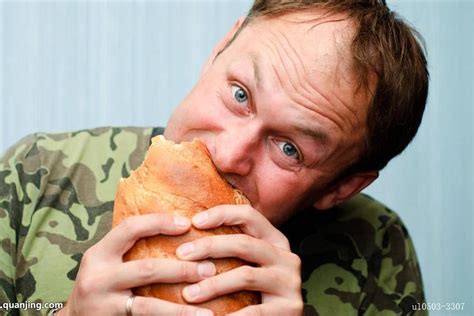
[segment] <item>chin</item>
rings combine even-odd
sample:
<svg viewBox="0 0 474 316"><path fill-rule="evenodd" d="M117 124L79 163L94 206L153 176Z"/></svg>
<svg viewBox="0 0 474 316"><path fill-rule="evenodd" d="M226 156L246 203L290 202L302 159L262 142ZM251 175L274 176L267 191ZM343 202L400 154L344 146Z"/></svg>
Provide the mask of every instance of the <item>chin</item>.
<svg viewBox="0 0 474 316"><path fill-rule="evenodd" d="M277 227L283 224L291 215L292 214L288 214L287 215L288 211L282 211L282 209L274 210L261 210L257 207L253 207L257 210L263 215L276 227Z"/></svg>

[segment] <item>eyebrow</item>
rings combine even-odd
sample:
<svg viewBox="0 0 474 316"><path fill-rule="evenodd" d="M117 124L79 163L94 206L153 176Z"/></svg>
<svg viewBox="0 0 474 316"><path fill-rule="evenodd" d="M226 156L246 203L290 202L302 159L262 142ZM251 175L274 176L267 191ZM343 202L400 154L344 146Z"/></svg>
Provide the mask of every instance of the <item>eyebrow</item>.
<svg viewBox="0 0 474 316"><path fill-rule="evenodd" d="M295 126L295 129L299 132L300 132L317 140L323 144L325 144L329 141L329 137L327 133L318 128L314 129L303 126Z"/></svg>

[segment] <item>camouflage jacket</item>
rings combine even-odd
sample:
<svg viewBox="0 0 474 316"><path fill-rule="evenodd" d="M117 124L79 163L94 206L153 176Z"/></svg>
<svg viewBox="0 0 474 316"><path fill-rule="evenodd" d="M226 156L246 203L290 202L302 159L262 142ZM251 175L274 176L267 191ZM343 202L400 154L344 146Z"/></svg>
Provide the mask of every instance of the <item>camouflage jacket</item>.
<svg viewBox="0 0 474 316"><path fill-rule="evenodd" d="M0 314L5 314L2 304L8 302L64 302L71 292L81 258L86 249L97 242L110 230L114 197L118 181L140 165L153 135L161 133L163 129L143 128L100 128L60 134L35 134L26 137L6 152L0 162ZM332 210L319 213L310 210L300 212L281 228L291 242L292 250L301 257L305 315L417 315L425 312L412 311L412 305L425 302L421 276L414 248L407 231L397 214L366 195L359 195ZM41 311L14 309L7 314L44 314L45 310Z"/></svg>

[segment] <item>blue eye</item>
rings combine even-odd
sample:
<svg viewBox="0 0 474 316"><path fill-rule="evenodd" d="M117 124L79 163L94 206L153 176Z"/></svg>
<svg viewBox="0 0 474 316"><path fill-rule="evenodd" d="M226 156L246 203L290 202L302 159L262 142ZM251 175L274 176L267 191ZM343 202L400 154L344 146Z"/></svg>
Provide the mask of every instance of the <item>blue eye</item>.
<svg viewBox="0 0 474 316"><path fill-rule="evenodd" d="M282 151L286 156L291 157L298 158L299 156L298 152L295 146L290 143L286 142L279 142L278 146L279 146Z"/></svg>
<svg viewBox="0 0 474 316"><path fill-rule="evenodd" d="M232 85L232 90L231 90L236 101L240 103L243 103L247 101L248 99L247 93L240 87L236 85Z"/></svg>

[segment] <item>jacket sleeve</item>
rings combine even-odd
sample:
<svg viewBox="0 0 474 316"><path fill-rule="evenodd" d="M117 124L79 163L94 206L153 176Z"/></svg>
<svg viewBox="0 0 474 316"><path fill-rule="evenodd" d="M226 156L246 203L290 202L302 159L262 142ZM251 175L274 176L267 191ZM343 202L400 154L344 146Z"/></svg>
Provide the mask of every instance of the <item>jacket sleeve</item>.
<svg viewBox="0 0 474 316"><path fill-rule="evenodd" d="M17 250L20 242L25 241L20 237L26 233L22 227L23 215L36 204L36 196L29 190L31 185L39 186L42 178L37 174L28 172L24 167L25 160L35 163L35 135L30 135L21 140L4 153L0 160L0 269L0 307L3 303L16 302L18 294L27 296L31 293L19 293L15 288L16 283L28 279L27 272L18 270L16 268L23 258L19 256Z"/></svg>

